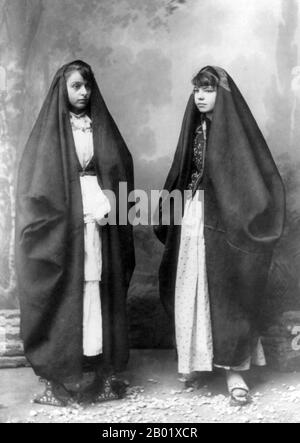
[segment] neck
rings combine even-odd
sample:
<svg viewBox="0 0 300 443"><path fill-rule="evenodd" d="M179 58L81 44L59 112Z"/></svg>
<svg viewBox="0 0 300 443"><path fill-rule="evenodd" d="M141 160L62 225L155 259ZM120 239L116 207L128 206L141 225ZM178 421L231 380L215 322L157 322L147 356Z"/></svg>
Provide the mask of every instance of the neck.
<svg viewBox="0 0 300 443"><path fill-rule="evenodd" d="M206 112L206 117L211 121L212 120L213 112L208 112L207 114Z"/></svg>
<svg viewBox="0 0 300 443"><path fill-rule="evenodd" d="M85 109L79 110L71 106L70 107L70 112L78 116L87 114L87 109Z"/></svg>

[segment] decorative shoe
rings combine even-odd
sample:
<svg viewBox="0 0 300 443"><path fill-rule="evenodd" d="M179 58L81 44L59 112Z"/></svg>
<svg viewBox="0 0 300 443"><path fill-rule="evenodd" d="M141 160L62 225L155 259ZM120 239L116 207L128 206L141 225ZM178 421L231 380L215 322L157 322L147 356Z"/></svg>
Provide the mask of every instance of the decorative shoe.
<svg viewBox="0 0 300 443"><path fill-rule="evenodd" d="M103 382L102 390L99 392L94 401L96 403L101 403L106 401L110 401L119 400L123 398L124 398L126 391L126 384L114 376L110 376L106 378L105 378Z"/></svg>
<svg viewBox="0 0 300 443"><path fill-rule="evenodd" d="M45 391L41 394L35 396L33 400L36 404L52 406L57 407L64 407L69 406L73 403L70 395L66 389L63 386L53 382L47 381L49 380L40 379L40 382L45 384ZM59 391L60 395L57 395Z"/></svg>

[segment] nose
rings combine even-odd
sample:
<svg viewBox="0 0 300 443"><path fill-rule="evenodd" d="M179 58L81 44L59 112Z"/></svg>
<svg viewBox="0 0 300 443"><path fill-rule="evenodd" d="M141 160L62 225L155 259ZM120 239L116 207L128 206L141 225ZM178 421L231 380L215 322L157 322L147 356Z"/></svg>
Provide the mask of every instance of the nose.
<svg viewBox="0 0 300 443"><path fill-rule="evenodd" d="M204 98L204 94L202 90L199 90L197 93L197 100L199 101L203 101L205 97Z"/></svg>
<svg viewBox="0 0 300 443"><path fill-rule="evenodd" d="M87 97L88 94L86 86L83 85L81 89L81 93L83 97Z"/></svg>

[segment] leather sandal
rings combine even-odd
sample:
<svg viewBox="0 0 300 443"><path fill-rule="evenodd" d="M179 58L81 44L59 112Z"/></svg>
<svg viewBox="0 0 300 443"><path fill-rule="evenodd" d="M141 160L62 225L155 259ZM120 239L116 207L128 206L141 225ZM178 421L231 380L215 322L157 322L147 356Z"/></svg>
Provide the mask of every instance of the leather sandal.
<svg viewBox="0 0 300 443"><path fill-rule="evenodd" d="M249 393L249 389L242 377L239 373L232 371L226 371L226 375L228 390L231 398L230 403L231 406L244 406L248 405L251 401L251 397Z"/></svg>
<svg viewBox="0 0 300 443"><path fill-rule="evenodd" d="M230 394L231 396L230 405L233 406L237 407L238 406L244 406L248 405L251 401L251 398L248 390L240 388L235 388L231 390ZM243 393L242 395L237 395L237 391L239 391Z"/></svg>

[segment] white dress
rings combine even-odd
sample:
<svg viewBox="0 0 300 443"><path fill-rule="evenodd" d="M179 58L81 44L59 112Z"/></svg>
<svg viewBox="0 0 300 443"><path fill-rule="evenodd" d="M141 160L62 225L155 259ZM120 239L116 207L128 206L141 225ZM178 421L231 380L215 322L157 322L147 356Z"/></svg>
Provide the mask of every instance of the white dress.
<svg viewBox="0 0 300 443"><path fill-rule="evenodd" d="M214 366L213 359L213 342L210 307L207 278L204 231L204 202L205 194L203 190L198 190L194 197L187 200L185 207L182 223L175 292L175 322L176 342L178 357L178 372L188 376L194 372L207 372L212 371ZM240 367L231 367L217 366L227 370L245 371L250 369L251 364L262 366L266 364L263 348L260 339L253 353Z"/></svg>
<svg viewBox="0 0 300 443"><path fill-rule="evenodd" d="M100 285L102 270L102 260L101 229L98 224L110 211L110 205L108 199L102 191L98 183L97 176L80 176L80 181L82 197L84 222L84 281L83 308L83 354L88 357L99 355L103 353L103 339ZM91 119L85 114L77 115L70 113L71 124L77 157L84 171L94 156L92 125Z"/></svg>
<svg viewBox="0 0 300 443"><path fill-rule="evenodd" d="M212 371L213 367L213 344L206 266L205 253L204 230L204 191L197 191L193 199L188 199L186 203L181 231L181 238L178 262L175 295L175 316L176 340L178 355L178 372L184 374L189 374L199 371Z"/></svg>

